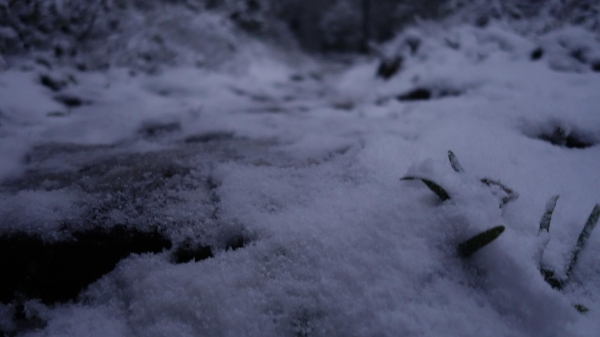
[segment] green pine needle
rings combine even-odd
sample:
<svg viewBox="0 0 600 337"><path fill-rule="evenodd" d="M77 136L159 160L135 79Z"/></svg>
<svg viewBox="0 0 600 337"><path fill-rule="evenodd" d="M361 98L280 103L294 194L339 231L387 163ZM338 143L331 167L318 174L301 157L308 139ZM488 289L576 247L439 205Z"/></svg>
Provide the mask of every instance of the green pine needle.
<svg viewBox="0 0 600 337"><path fill-rule="evenodd" d="M460 164L455 154L450 150L448 152L448 157L451 165L455 172L460 173L464 172L464 170L462 166Z"/></svg>
<svg viewBox="0 0 600 337"><path fill-rule="evenodd" d="M505 229L505 226L498 226L487 230L479 234L460 244L458 248L459 254L463 257L467 258L479 250L492 242L496 239L502 234Z"/></svg>
<svg viewBox="0 0 600 337"><path fill-rule="evenodd" d="M568 266L567 271L567 277L571 277L570 276L577 263L579 255L586 245L588 240L600 217L600 204L597 204L592 211L583 229L580 234L576 245L574 249L572 254L572 258Z"/></svg>
<svg viewBox="0 0 600 337"><path fill-rule="evenodd" d="M428 179L419 177L411 176L407 176L400 179L401 180L420 180L433 192L443 201L451 199L450 198L450 197L446 190L443 188L438 184Z"/></svg>
<svg viewBox="0 0 600 337"><path fill-rule="evenodd" d="M555 209L559 195L555 195L550 198L546 204L545 211L545 212L542 217L539 228L539 233L540 233L544 230L549 233L549 230L552 217L554 209Z"/></svg>

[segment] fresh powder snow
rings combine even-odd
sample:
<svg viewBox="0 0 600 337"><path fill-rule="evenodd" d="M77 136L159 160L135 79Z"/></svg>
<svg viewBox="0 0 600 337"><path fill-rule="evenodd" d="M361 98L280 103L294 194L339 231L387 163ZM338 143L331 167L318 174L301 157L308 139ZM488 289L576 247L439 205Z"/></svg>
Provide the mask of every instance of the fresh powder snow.
<svg viewBox="0 0 600 337"><path fill-rule="evenodd" d="M77 299L52 305L29 299L22 302L25 314L47 322L37 329L18 330L23 336L598 336L600 324L600 233L593 232L568 282L562 289L553 289L540 272L540 263L553 269L556 277L564 280L569 256L592 209L600 202L600 74L574 59L568 51L579 47L589 58L600 57L599 38L573 26L537 37L523 37L498 22L485 27L423 25L406 31L385 47L384 53L403 53L402 69L387 81L376 77L378 61L360 58L349 64L298 57L294 62L257 43L219 70L194 66L172 66L153 73L133 72L123 68L83 72L64 66L47 67L29 60L0 74L0 232L22 231L52 242L62 240L65 223L72 229L125 225L149 230L158 227L173 243L211 246L214 257L175 265L168 250L155 254L134 254L118 263L116 268L84 289ZM495 226L505 226L503 234L469 258L461 258L456 247L477 234ZM14 304L0 304L0 329L18 331ZM549 198L560 194L548 233L539 234L539 226ZM421 180L401 181L406 175L427 178L445 188L451 199L442 202ZM517 198L499 208L502 189L480 183L486 177L513 190ZM414 54L400 47L408 36L421 42ZM455 173L447 157L451 149L464 171ZM63 87L56 91L39 82L44 75ZM533 61L530 53L541 46L545 56ZM580 314L574 306L582 305L589 310ZM545 250L540 251L540 239L548 241Z"/></svg>

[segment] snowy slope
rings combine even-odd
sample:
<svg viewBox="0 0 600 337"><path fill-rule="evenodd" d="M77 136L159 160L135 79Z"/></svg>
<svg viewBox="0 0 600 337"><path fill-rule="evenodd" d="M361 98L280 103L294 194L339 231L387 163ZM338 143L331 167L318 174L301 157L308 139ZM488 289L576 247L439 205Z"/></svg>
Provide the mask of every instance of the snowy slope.
<svg viewBox="0 0 600 337"><path fill-rule="evenodd" d="M22 230L55 238L65 220L85 226L88 208L111 193L111 184L131 182L134 192L138 178L172 164L182 170L150 189L140 190L146 211L138 214L124 207L103 213L101 225L161 226L176 243L189 239L218 248L213 259L173 265L166 254L131 256L80 295L80 301L50 307L31 300L25 310L49 322L44 328L22 333L28 336L595 336L600 328L600 233L593 233L568 286L561 291L552 289L539 272L539 223L548 197L560 195L550 230L550 241L541 259L560 276L590 211L600 200L600 146L570 148L553 145L539 138L550 138L557 129L592 145L600 142L600 75L588 66L600 53L599 41L574 29L538 38L523 38L498 25L482 29L459 27L445 30L429 27L408 32L422 41L414 55L405 52L404 68L387 82L375 77L377 62L362 61L342 71L330 63L293 66L267 57L248 62L244 73L217 73L195 68L175 68L151 76L113 69L102 73L81 73L68 69L54 69L51 75L67 84L57 93L37 83L48 70L38 65L0 73L0 176L5 180L0 196L1 231ZM483 230L500 225L507 227L499 238L466 260L457 256L457 245ZM498 200L479 180L486 177L501 181L519 194L519 198L499 209ZM443 203L419 181L399 181L406 174L425 176L441 184L452 197ZM434 97L428 100L402 101L395 98L417 88L428 89ZM11 305L0 305L0 328L14 329ZM245 236L245 247L227 251L225 242L232 233ZM79 97L84 103L71 109L56 101L57 94ZM581 47L588 61L574 60L562 38ZM455 152L465 172L455 173L447 160L447 150ZM532 61L529 53L540 45L547 52L539 61ZM577 312L572 305L581 304L590 309L585 315ZM402 36L388 47L394 53L402 42ZM208 177L212 183L210 191L198 182Z"/></svg>

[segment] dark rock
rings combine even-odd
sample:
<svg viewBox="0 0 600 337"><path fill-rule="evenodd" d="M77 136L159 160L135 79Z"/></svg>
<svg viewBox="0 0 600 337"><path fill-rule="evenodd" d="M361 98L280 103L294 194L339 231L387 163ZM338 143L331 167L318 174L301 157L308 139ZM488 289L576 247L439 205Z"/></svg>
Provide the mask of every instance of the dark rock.
<svg viewBox="0 0 600 337"><path fill-rule="evenodd" d="M538 47L531 52L530 57L531 60L534 61L538 60L542 58L544 53L543 49L540 47Z"/></svg>
<svg viewBox="0 0 600 337"><path fill-rule="evenodd" d="M144 232L122 226L117 226L109 229L96 227L88 230L70 233L67 239L58 241L48 241L39 236L20 232L0 235L0 269L4 275L0 279L0 302L8 303L16 299L38 299L47 304L74 300L82 290L112 270L118 262L131 254L156 253L171 247L171 242L162 234L156 231Z"/></svg>
<svg viewBox="0 0 600 337"><path fill-rule="evenodd" d="M44 74L40 76L40 84L52 90L53 91L57 92L65 88L68 84L68 82L64 80L60 80L52 77L50 75Z"/></svg>
<svg viewBox="0 0 600 337"><path fill-rule="evenodd" d="M89 101L84 100L78 97L70 95L60 95L53 98L55 99L55 100L65 105L66 107L71 108L75 108L79 107L83 105L91 104L91 102Z"/></svg>
<svg viewBox="0 0 600 337"><path fill-rule="evenodd" d="M401 101L407 101L424 100L428 100L432 98L432 94L430 90L425 88L418 88L405 93L398 96L397 99Z"/></svg>
<svg viewBox="0 0 600 337"><path fill-rule="evenodd" d="M600 72L600 60L596 60L598 61L593 62L591 66L591 67L594 72Z"/></svg>
<svg viewBox="0 0 600 337"><path fill-rule="evenodd" d="M382 79L387 80L392 77L402 68L403 58L400 54L391 58L382 60L378 68L376 73L377 77L384 78Z"/></svg>
<svg viewBox="0 0 600 337"><path fill-rule="evenodd" d="M400 101L410 101L427 100L435 98L440 98L454 96L458 96L462 94L462 92L458 90L448 88L442 89L431 89L420 87L407 92L396 97Z"/></svg>

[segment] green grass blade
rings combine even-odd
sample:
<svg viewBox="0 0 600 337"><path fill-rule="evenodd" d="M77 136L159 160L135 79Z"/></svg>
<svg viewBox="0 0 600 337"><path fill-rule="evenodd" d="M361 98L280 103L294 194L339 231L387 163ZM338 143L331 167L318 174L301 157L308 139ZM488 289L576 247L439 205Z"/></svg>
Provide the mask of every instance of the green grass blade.
<svg viewBox="0 0 600 337"><path fill-rule="evenodd" d="M499 181L487 178L482 178L484 179L479 180L486 185L491 187L492 186L497 186L503 190L506 194L512 194L515 192L500 182Z"/></svg>
<svg viewBox="0 0 600 337"><path fill-rule="evenodd" d="M451 199L450 198L450 197L446 190L443 188L438 184L428 179L419 177L409 176L407 176L400 179L401 180L419 180L421 181L433 192L443 201Z"/></svg>
<svg viewBox="0 0 600 337"><path fill-rule="evenodd" d="M573 251L571 260L568 266L567 271L567 277L571 277L570 276L577 263L579 255L585 247L590 236L593 230L597 224L600 217L600 204L597 204L592 211L583 229L580 234L576 245Z"/></svg>
<svg viewBox="0 0 600 337"><path fill-rule="evenodd" d="M541 268L540 266L540 271L546 282L554 289L560 290L564 288L565 282L555 277L553 269L549 269L542 266Z"/></svg>
<svg viewBox="0 0 600 337"><path fill-rule="evenodd" d="M501 208L510 202L511 202L518 199L519 196L520 195L510 188L498 181L487 178L484 178L480 180L480 181L487 186L490 187L496 186L502 190L502 191L507 195L501 198L500 207Z"/></svg>
<svg viewBox="0 0 600 337"><path fill-rule="evenodd" d="M545 211L540 222L539 229L539 233L540 233L544 230L549 233L549 230L552 217L554 209L555 209L559 195L555 195L550 198L547 202L545 207Z"/></svg>
<svg viewBox="0 0 600 337"><path fill-rule="evenodd" d="M450 150L448 152L448 157L451 165L455 172L460 173L464 172L464 170L462 166L460 164L455 154Z"/></svg>
<svg viewBox="0 0 600 337"><path fill-rule="evenodd" d="M518 199L519 195L515 193L510 194L502 198L501 199L500 208L501 208L507 204Z"/></svg>
<svg viewBox="0 0 600 337"><path fill-rule="evenodd" d="M459 245L458 250L460 255L465 258L470 256L479 250L492 242L500 236L504 232L505 228L504 226L498 226L487 230L475 236L464 242Z"/></svg>

